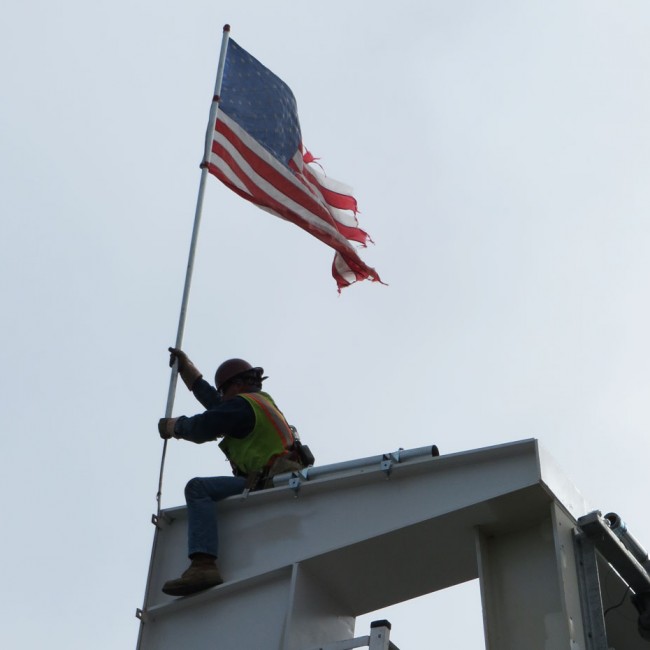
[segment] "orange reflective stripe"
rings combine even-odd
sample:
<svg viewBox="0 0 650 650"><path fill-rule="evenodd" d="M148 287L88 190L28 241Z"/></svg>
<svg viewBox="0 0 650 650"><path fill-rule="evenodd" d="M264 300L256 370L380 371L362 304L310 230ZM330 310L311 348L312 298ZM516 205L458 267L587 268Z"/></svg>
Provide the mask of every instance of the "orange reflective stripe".
<svg viewBox="0 0 650 650"><path fill-rule="evenodd" d="M293 434L289 426L281 412L273 404L270 400L256 393L246 393L246 396L254 401L263 411L273 426L285 449L288 449L294 442Z"/></svg>

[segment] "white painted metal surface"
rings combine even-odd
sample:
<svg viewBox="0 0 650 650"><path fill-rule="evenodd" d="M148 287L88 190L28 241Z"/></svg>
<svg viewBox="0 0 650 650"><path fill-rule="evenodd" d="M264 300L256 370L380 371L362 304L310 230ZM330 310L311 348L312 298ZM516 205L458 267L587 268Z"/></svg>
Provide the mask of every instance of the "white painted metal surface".
<svg viewBox="0 0 650 650"><path fill-rule="evenodd" d="M383 462L333 465L292 487L290 477L279 487L224 501L218 505L222 553L219 562L226 580L223 585L187 598L173 599L159 591L164 581L178 575L187 566L185 507L163 511L172 523L162 522L153 548L150 585L143 608L139 649L299 650L331 644L354 636L354 620L359 615L481 576L488 650L585 648L572 539L574 520L588 511L584 500L531 439L439 457L404 454L401 462L393 462L388 473Z"/></svg>

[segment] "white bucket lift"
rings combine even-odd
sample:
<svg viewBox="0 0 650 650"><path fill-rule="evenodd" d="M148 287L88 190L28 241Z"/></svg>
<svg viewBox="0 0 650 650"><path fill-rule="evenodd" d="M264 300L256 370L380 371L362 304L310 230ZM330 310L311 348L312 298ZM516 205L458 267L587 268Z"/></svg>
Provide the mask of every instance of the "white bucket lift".
<svg viewBox="0 0 650 650"><path fill-rule="evenodd" d="M367 644L383 630L380 649L396 648L388 638L389 626L372 628L370 636L353 639L356 616L479 577L487 650L641 650L648 647L632 626L606 622L602 613L627 586L618 574L605 570L608 562L575 526L588 509L581 496L540 449L535 439L435 457L431 446L321 467L275 478L277 487L219 502L220 564L226 583L183 599L163 595L161 585L186 569L186 508L164 509L157 524L143 609L137 611L141 622L137 650L339 650ZM619 591L600 592L600 584L605 580ZM625 614L635 621L637 613L627 600Z"/></svg>

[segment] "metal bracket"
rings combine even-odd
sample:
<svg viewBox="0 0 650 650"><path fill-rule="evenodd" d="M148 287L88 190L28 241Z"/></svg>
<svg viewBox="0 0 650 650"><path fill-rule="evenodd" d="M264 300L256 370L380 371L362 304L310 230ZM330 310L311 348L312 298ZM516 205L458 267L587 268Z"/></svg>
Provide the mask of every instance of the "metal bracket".
<svg viewBox="0 0 650 650"><path fill-rule="evenodd" d="M165 523L165 524L169 525L173 523L174 519L166 513L162 512L161 511L160 515L152 514L151 519L151 523L155 526L160 530L162 527L161 523Z"/></svg>
<svg viewBox="0 0 650 650"><path fill-rule="evenodd" d="M298 495L298 493L301 487L301 481L299 477L294 477L289 480L288 484L290 488L294 491L296 498Z"/></svg>
<svg viewBox="0 0 650 650"><path fill-rule="evenodd" d="M383 459L380 464L380 470L384 472L388 479L392 472L394 464L397 463L397 464L401 463L401 452L405 450L403 448L399 448L397 451L384 454Z"/></svg>
<svg viewBox="0 0 650 650"><path fill-rule="evenodd" d="M401 452L404 451L404 448L399 448L398 450L389 454L390 458L394 460L395 462L400 463L401 461Z"/></svg>
<svg viewBox="0 0 650 650"><path fill-rule="evenodd" d="M393 464L393 460L383 460L380 464L380 469L386 474L387 478L389 478L392 471Z"/></svg>
<svg viewBox="0 0 650 650"><path fill-rule="evenodd" d="M135 615L142 623L146 623L148 618L146 612L139 608L137 608L136 611Z"/></svg>

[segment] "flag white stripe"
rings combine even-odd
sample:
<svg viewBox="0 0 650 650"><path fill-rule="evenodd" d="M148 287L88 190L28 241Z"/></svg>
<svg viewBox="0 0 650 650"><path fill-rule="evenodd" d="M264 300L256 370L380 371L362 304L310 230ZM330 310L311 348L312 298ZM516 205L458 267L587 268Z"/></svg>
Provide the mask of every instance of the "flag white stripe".
<svg viewBox="0 0 650 650"><path fill-rule="evenodd" d="M352 197L353 195L353 189L349 186L339 181L327 176L315 165L309 167L310 172L315 176L318 183L319 184L326 189L344 195Z"/></svg>

